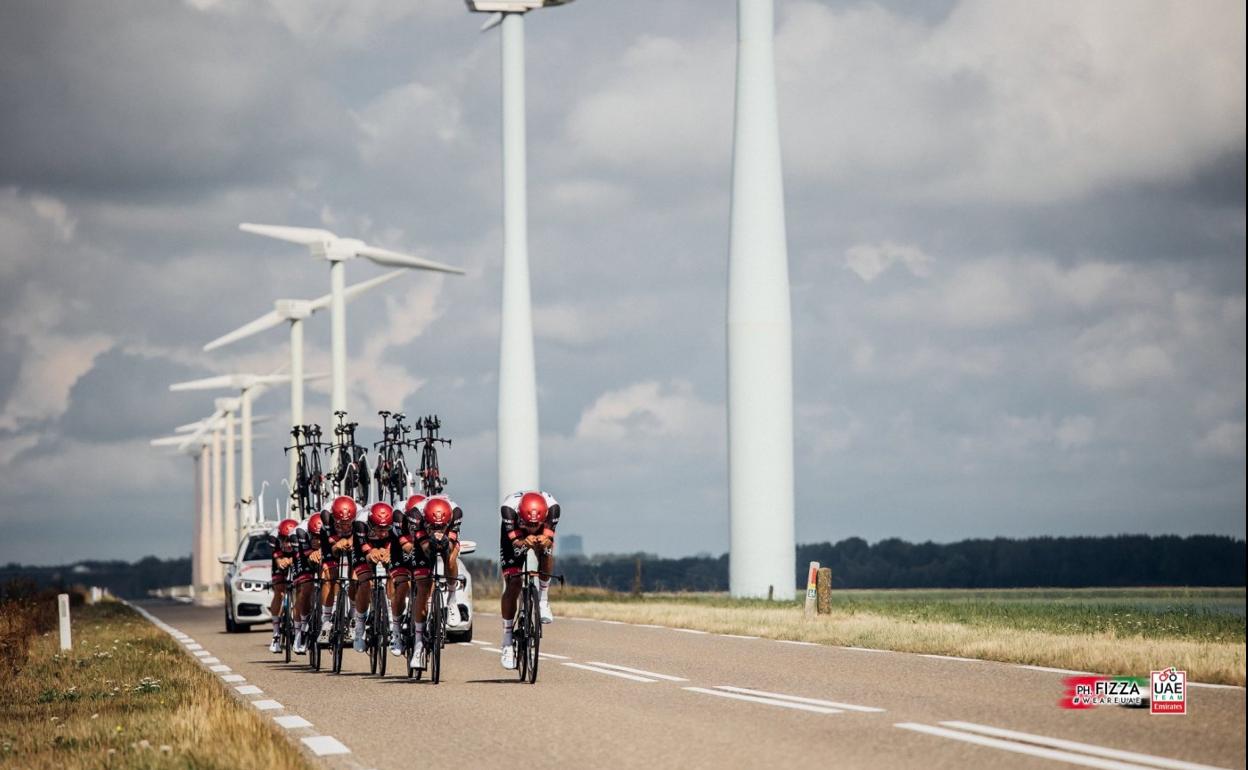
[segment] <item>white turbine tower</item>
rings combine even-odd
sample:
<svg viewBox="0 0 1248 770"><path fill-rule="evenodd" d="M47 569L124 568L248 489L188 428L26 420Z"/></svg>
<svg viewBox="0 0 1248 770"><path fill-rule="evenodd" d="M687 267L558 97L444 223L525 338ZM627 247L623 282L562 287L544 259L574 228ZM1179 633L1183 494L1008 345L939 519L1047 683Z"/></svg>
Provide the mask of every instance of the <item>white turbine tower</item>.
<svg viewBox="0 0 1248 770"><path fill-rule="evenodd" d="M284 322L289 323L290 344L291 425L296 426L303 424L303 399L304 393L303 360L303 321L317 312L330 307L333 294L328 294L313 300L278 299L274 304L274 310L206 344L202 350L208 352L277 326ZM404 270L397 270L356 284L344 290L344 301L349 302L371 289L381 285L403 274ZM291 452L289 463L289 479L294 482L296 470L297 456Z"/></svg>
<svg viewBox="0 0 1248 770"><path fill-rule="evenodd" d="M188 441L189 436L181 435L151 440L150 445L158 447L171 446L190 457L194 464L194 474L192 520L192 580L193 594L207 583L204 570L208 553L202 536L205 529L205 519L208 512L205 502L205 495L207 488L205 473L207 465L204 461L204 446L202 441Z"/></svg>
<svg viewBox="0 0 1248 770"><path fill-rule="evenodd" d="M536 489L540 483L539 430L527 241L527 214L524 13L542 8L566 4L572 0L466 0L470 11L494 14L483 24L482 31L501 24L504 239L498 413L499 498L519 489Z"/></svg>
<svg viewBox="0 0 1248 770"><path fill-rule="evenodd" d="M266 386L288 382L291 375L283 374L260 375L252 374L229 374L170 385L170 391L210 390L215 389L236 389L240 391L240 409L242 426L241 471L242 482L238 501L229 500L231 532L236 532L237 522L232 508L236 501L248 507L254 502L254 459L252 403L255 397L262 393ZM221 411L207 420L211 424L216 424L225 414ZM318 374L304 379L321 379L326 375ZM214 560L221 551L217 549L212 556ZM228 547L233 548L236 542L228 542Z"/></svg>
<svg viewBox="0 0 1248 770"><path fill-rule="evenodd" d="M363 257L384 266L430 270L444 273L465 274L462 269L427 259L368 245L359 239L341 238L324 229L244 223L239 226L242 231L307 246L314 258L324 259L330 262L331 290L330 294L331 324L331 412L346 411L346 388L345 261L359 257Z"/></svg>
<svg viewBox="0 0 1248 770"><path fill-rule="evenodd" d="M792 599L795 585L792 360L790 297L773 43L774 29L773 0L738 0L738 45L727 325L730 512L730 591L733 596Z"/></svg>

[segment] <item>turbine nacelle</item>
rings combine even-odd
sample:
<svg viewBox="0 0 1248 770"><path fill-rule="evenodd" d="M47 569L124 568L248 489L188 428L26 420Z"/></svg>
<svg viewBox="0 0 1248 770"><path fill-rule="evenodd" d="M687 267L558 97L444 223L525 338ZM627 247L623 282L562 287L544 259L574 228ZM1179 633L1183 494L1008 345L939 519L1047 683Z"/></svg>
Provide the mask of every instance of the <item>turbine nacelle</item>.
<svg viewBox="0 0 1248 770"><path fill-rule="evenodd" d="M312 301L287 299L280 299L274 302L275 312L285 320L289 321L302 320L311 316L317 309Z"/></svg>
<svg viewBox="0 0 1248 770"><path fill-rule="evenodd" d="M561 6L574 0L465 0L468 9L473 12L486 13L524 13L545 7Z"/></svg>

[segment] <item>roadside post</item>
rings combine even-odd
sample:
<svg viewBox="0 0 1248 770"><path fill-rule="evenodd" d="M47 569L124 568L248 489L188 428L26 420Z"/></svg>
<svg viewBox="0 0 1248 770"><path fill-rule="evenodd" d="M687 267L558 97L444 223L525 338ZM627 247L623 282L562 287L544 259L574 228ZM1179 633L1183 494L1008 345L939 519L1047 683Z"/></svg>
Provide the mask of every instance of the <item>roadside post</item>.
<svg viewBox="0 0 1248 770"><path fill-rule="evenodd" d="M807 586L804 610L804 617L813 617L816 613L817 587L817 577L820 566L818 561L811 561L809 564Z"/></svg>
<svg viewBox="0 0 1248 770"><path fill-rule="evenodd" d="M831 591L832 573L831 568L819 568L817 575L817 613L821 615L831 613Z"/></svg>
<svg viewBox="0 0 1248 770"><path fill-rule="evenodd" d="M61 592L58 596L59 633L60 649L66 651L71 649L70 610L69 595Z"/></svg>

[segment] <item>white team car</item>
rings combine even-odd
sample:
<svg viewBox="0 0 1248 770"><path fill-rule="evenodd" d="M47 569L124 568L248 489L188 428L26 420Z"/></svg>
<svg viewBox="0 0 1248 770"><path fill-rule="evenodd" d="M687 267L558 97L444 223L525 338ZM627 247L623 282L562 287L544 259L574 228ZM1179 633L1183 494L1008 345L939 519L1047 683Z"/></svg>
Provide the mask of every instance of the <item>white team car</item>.
<svg viewBox="0 0 1248 770"><path fill-rule="evenodd" d="M272 600L270 527L258 528L248 530L241 539L234 554L221 554L219 561L226 565L225 582L225 625L227 632L247 632L252 625L271 623L269 607Z"/></svg>
<svg viewBox="0 0 1248 770"><path fill-rule="evenodd" d="M272 600L270 528L255 528L244 534L233 557L224 553L218 560L227 566L225 578L225 628L232 633L249 631L252 625L272 623L269 608ZM457 595L461 621L459 625L448 625L448 641L472 641L474 613L472 593L472 575L461 558L458 571L465 584ZM466 540L461 543L460 556L466 556L476 551L476 542Z"/></svg>

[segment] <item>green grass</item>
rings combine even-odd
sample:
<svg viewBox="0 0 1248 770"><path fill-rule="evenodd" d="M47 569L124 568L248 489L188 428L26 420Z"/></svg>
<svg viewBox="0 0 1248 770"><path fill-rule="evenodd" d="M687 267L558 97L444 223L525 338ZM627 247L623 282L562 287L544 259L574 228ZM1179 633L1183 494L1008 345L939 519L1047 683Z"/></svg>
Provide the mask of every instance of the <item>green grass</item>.
<svg viewBox="0 0 1248 770"><path fill-rule="evenodd" d="M833 592L833 608L839 615L873 614L915 623L940 622L987 628L1004 628L1060 634L1101 634L1195 641L1245 643L1245 590L1241 588L1093 588L1089 589L1010 589L954 590L947 589L837 590ZM801 607L801 602L732 599L725 594L693 593L616 594L590 589L568 589L559 601L683 604L727 608L752 608Z"/></svg>

